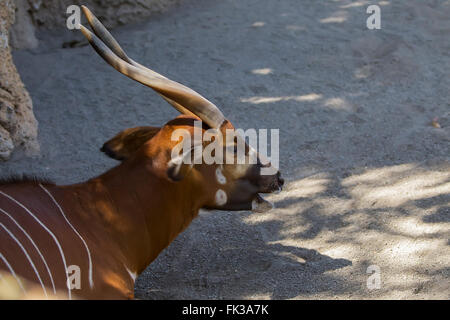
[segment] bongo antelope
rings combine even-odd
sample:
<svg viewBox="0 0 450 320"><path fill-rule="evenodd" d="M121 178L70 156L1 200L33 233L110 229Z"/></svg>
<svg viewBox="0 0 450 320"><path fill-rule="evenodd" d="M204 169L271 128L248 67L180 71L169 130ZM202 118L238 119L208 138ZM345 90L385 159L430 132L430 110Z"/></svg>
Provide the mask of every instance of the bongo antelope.
<svg viewBox="0 0 450 320"><path fill-rule="evenodd" d="M233 126L216 106L196 92L141 65L129 58L108 31L87 8L83 7L83 11L94 33L80 25L81 30L92 46L103 59L121 73L153 89L182 114L161 127L140 127L124 130L103 145L101 150L111 157L121 161L119 165L99 176L82 183L64 186L58 186L50 182L30 179L11 180L0 184L0 287L2 281L1 274L9 274L16 278L19 286L25 293L26 289L20 282L20 277L38 285L42 290L42 296L50 298L57 292L63 292L68 298L97 299L120 299L133 298L135 279L190 223L198 215L199 209L236 210L259 210L269 207L259 193L270 193L281 189L283 181L277 169L270 175L262 175L261 170L270 166L257 155L258 163L224 164L197 164L191 165L171 159L171 152L178 142L171 139L172 133L180 128L194 135L194 122L202 120L202 131L212 128L225 133L225 129L234 130ZM77 266L80 271L80 288L75 288L67 285L70 266ZM220 141L225 153L235 152L228 142ZM246 158L255 151L246 145Z"/></svg>

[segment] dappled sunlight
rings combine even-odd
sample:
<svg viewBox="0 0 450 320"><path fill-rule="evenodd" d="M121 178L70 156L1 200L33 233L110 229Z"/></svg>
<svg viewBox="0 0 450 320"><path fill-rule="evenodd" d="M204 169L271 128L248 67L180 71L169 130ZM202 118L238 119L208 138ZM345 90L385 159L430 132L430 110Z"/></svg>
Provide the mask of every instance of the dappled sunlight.
<svg viewBox="0 0 450 320"><path fill-rule="evenodd" d="M244 300L270 300L271 298L271 294L269 293L264 294L262 293L253 293L249 295L245 295L241 298Z"/></svg>
<svg viewBox="0 0 450 320"><path fill-rule="evenodd" d="M325 191L330 181L329 175L316 175L298 180L288 184L283 192L283 197L289 197L294 195L297 197L311 197L316 195L321 192Z"/></svg>
<svg viewBox="0 0 450 320"><path fill-rule="evenodd" d="M303 211L308 209L313 205L306 201L300 204L295 200L299 198L310 198L326 190L329 180L326 175L317 175L289 183L287 185L282 193L267 196L267 199L276 203L277 209L262 213L253 214L244 219L245 222L251 224L257 224L266 221L271 221L276 220L285 221L286 216L298 214L299 211ZM292 232L288 225L290 221L287 221L282 232ZM290 204L295 204L295 211L290 206Z"/></svg>
<svg viewBox="0 0 450 320"><path fill-rule="evenodd" d="M355 8L366 7L374 3L370 1L362 0L364 1L353 1L347 4L341 5L340 8L344 9ZM377 5L378 4L380 6L385 6L390 5L390 2L388 1L378 1Z"/></svg>
<svg viewBox="0 0 450 320"><path fill-rule="evenodd" d="M348 20L348 15L347 11L338 11L334 13L329 17L322 19L319 20L320 23L328 24L331 23L342 23Z"/></svg>
<svg viewBox="0 0 450 320"><path fill-rule="evenodd" d="M268 221L283 221L285 229L284 228L283 232L289 230L289 226L288 216L296 216L299 212L304 211L310 209L312 205L307 202L300 204L296 204L296 210L291 210L293 209L288 207L286 208L282 207L278 204L276 204L276 209L273 209L267 212L261 213L255 213L243 219L245 223L252 224L259 224ZM287 202L291 201L295 204L295 199L288 199L283 200ZM270 200L273 201L273 197L266 197Z"/></svg>
<svg viewBox="0 0 450 320"><path fill-rule="evenodd" d="M289 222L291 223L286 223L283 228L280 232L280 236L281 236L286 239L292 236L297 236L295 235L301 234L307 231L308 229L308 225L298 225L293 221ZM284 245L288 245L289 244L282 241L280 242L274 242L271 244L279 243Z"/></svg>
<svg viewBox="0 0 450 320"><path fill-rule="evenodd" d="M450 223L429 223L423 222L421 218L415 217L400 217L390 222L386 227L393 231L401 233L408 236L415 237L434 235L447 232L450 230Z"/></svg>
<svg viewBox="0 0 450 320"><path fill-rule="evenodd" d="M254 22L252 25L252 27L263 27L265 24L265 22L257 21L258 22Z"/></svg>
<svg viewBox="0 0 450 320"><path fill-rule="evenodd" d="M342 181L342 185L347 187L356 184L371 183L375 183L381 181L385 178L390 177L395 174L400 174L413 169L418 166L415 164L403 164L399 165L389 166L374 169L366 170L364 173L352 175L346 178Z"/></svg>
<svg viewBox="0 0 450 320"><path fill-rule="evenodd" d="M336 110L351 111L352 109L352 107L350 103L344 99L342 98L329 98L331 99L327 99L324 103L324 107L325 106L328 108Z"/></svg>
<svg viewBox="0 0 450 320"><path fill-rule="evenodd" d="M325 210L321 213L324 215L330 215L343 214L353 209L353 203L352 199L343 198L335 197L318 197L314 202L318 207L323 208L332 207L333 211Z"/></svg>
<svg viewBox="0 0 450 320"><path fill-rule="evenodd" d="M402 205L410 201L424 199L441 195L450 194L450 172L432 171L422 171L418 168L411 168L408 170L404 167L398 167L394 168L384 168L374 169L362 174L363 178L357 176L348 178L343 181L342 185L346 187L354 200L357 208L375 208L394 207ZM388 178L393 181L388 183L383 179ZM368 177L371 181L367 182Z"/></svg>
<svg viewBox="0 0 450 320"><path fill-rule="evenodd" d="M279 155L278 167L285 182L281 193L260 194L275 205L272 210L259 213L250 210L230 211L224 208L250 208L257 191L277 189L276 178L259 179L253 168L237 181L228 175L224 181L216 165L196 164L182 182L169 182L164 167L149 172L164 176L135 180L151 187L146 189L168 188L167 195L155 203L156 210L168 203L175 213L189 218L220 189L225 192L229 203L218 210L202 209L196 218L149 266L136 285L137 297L155 299L301 299L434 298L450 298L450 171L448 146L449 120L448 112L449 30L448 1L335 0L319 1L224 1L191 2L162 16L117 29L118 41L133 59L196 90L217 105L221 112L195 105L190 108L206 121L205 128L222 125L259 129L262 140L266 128L269 141L259 141L258 150L266 144L272 156ZM51 178L62 184L88 180L116 165L136 172L164 159L140 159L148 155L143 148L161 149L165 139L149 141L135 156L118 162L98 150L110 137L124 129L140 126L166 126L168 132L173 129L169 121L180 114L180 108L173 108L158 96L163 94L187 104L203 103L187 89L175 93L173 86L155 91L118 74L102 62L86 41L75 41L75 47L61 50L61 42L72 40L63 35L55 37L45 32L40 50L14 50L14 59L35 104L36 118L40 124L41 157L27 160L21 150L0 168L5 175L28 173ZM115 225L119 234L133 234L132 224L121 221L112 202L99 202L92 209L100 212L105 225ZM381 289L370 290L366 286L368 266L378 266L381 271ZM125 285L115 272L103 275L107 284L121 290ZM381 7L381 30L368 30L378 25L377 11L366 11L371 4ZM124 189L122 204L131 203L137 195ZM189 188L181 198L171 192L172 188Z"/></svg>
<svg viewBox="0 0 450 320"><path fill-rule="evenodd" d="M335 258L346 257L350 257L354 256L355 252L355 248L354 244L339 244L328 248L324 247L321 251L322 253Z"/></svg>
<svg viewBox="0 0 450 320"><path fill-rule="evenodd" d="M339 7L343 9L352 8L366 6L370 4L370 2L368 1L355 1L348 4L342 5Z"/></svg>
<svg viewBox="0 0 450 320"><path fill-rule="evenodd" d="M322 98L322 95L320 94L311 93L306 95L287 96L269 97L265 97L257 96L249 98L241 98L240 101L246 103L257 104L268 103L272 103L284 101L289 101L308 102L317 100Z"/></svg>
<svg viewBox="0 0 450 320"><path fill-rule="evenodd" d="M369 65L365 65L365 66L358 68L355 70L353 76L357 79L365 79L369 77L371 75L372 71L372 67Z"/></svg>
<svg viewBox="0 0 450 320"><path fill-rule="evenodd" d="M444 281L442 289L449 291L450 285L444 275L439 275L440 271L446 268L450 265L450 251L446 243L445 239L412 239L396 238L389 247L387 247L378 254L378 260L391 261L389 268L381 269L384 286L391 289L388 291L403 291L407 288L415 287L415 293L418 293L425 284L433 279ZM426 271L422 273L418 271L421 265L429 260L435 262L430 266L426 267Z"/></svg>
<svg viewBox="0 0 450 320"><path fill-rule="evenodd" d="M282 102L288 102L290 101L308 103L317 102L323 100L322 106L326 108L338 111L342 111L351 112L355 110L355 106L350 103L347 99L340 97L331 97L325 99L322 94L314 93L299 95L275 96L257 96L246 98L241 98L240 101L244 103L248 103L256 105L261 104L275 103ZM255 69L251 71L254 74L261 75L265 75L272 74L273 70L270 68L263 68L261 69Z"/></svg>
<svg viewBox="0 0 450 320"><path fill-rule="evenodd" d="M402 260L399 262L409 265L409 261L414 255L418 255L423 251L429 249L436 248L437 246L436 241L430 240L420 240L420 241L413 239L403 239L398 241L395 245L382 251L381 254L392 256L392 258L396 258Z"/></svg>
<svg viewBox="0 0 450 320"><path fill-rule="evenodd" d="M262 68L260 69L253 69L252 72L253 74L262 75L267 75L272 73L274 71L270 68Z"/></svg>
<svg viewBox="0 0 450 320"><path fill-rule="evenodd" d="M409 296L413 287L414 293L419 294L424 286L450 265L450 247L447 242L450 237L450 221L440 216L430 219L426 217L446 214L449 203L447 198L450 193L450 170L435 168L426 169L416 162L378 168L354 169L354 173L342 178L331 173L320 173L304 178L288 181L284 191L276 195L271 195L267 198L275 202L276 209L262 214L250 214L243 219L247 224L265 226L277 224L277 233L266 233L264 239L267 245L274 246L296 247L309 250L315 250L335 263L341 259L351 261L351 265L342 265L328 272L339 274L343 268L352 268L352 277L346 280L352 283L360 283L360 290L366 292L366 268L370 265L379 265L382 275L382 287L378 293L380 297L388 298L392 296ZM302 264L302 257L293 257L288 252L284 255ZM428 261L436 261L432 266L427 266L426 273L422 271ZM440 200L429 206L427 200L431 198Z"/></svg>

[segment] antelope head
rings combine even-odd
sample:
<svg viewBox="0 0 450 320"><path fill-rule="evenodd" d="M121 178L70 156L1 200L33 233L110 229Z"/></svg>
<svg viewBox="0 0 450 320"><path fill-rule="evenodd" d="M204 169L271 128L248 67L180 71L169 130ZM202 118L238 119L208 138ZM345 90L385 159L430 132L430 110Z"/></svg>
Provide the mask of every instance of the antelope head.
<svg viewBox="0 0 450 320"><path fill-rule="evenodd" d="M284 182L278 170L266 159L249 146L241 135L237 134L235 128L231 123L214 104L193 90L141 65L129 58L117 42L103 25L84 5L82 9L93 32L81 25L81 30L97 53L109 64L121 73L151 88L182 114L161 127L139 127L124 130L103 145L101 150L111 157L124 162L133 161L139 165L144 165L151 173L174 184L190 182L202 186L202 207L208 209L231 210L251 210L262 212L272 208L271 204L261 197L260 193L269 193L280 190ZM213 157L220 153L223 159L229 159L222 162L198 161L198 153L202 158L203 152L196 153L199 148L205 150L214 143ZM209 139L203 139L199 142L195 139L187 139L197 134L202 137L209 135ZM188 147L178 150L188 140Z"/></svg>

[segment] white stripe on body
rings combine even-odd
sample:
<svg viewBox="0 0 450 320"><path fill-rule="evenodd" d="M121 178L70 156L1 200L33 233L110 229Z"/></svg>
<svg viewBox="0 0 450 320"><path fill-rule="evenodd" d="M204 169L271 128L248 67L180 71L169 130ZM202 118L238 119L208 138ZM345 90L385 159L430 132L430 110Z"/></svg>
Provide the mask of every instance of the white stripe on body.
<svg viewBox="0 0 450 320"><path fill-rule="evenodd" d="M52 200L57 207L64 218L65 220L69 225L75 233L76 233L83 243L86 249L88 255L89 263L89 282L91 289L92 289L94 285L93 280L93 274L92 276L93 271L91 255L88 245L80 234L70 222L59 204L55 199L51 193L41 184L39 182L39 185L48 195Z"/></svg>
<svg viewBox="0 0 450 320"><path fill-rule="evenodd" d="M61 255L64 267L64 273L66 276L66 284L68 279L67 270L67 265L65 257L61 246L58 240L54 234L33 214L30 210L14 198L7 194L1 191L0 190L0 194L11 200L23 209L31 216L48 232L55 242L58 248ZM69 286L67 286L69 299L71 300L71 290Z"/></svg>
<svg viewBox="0 0 450 320"><path fill-rule="evenodd" d="M0 207L0 212L1 212L10 218L16 225L25 235L32 244L38 253L42 260L46 268L50 278L52 285L54 294L56 294L56 290L53 278L51 272L47 263L41 252L34 241L33 241L31 237L19 224L13 217L1 208Z"/></svg>
<svg viewBox="0 0 450 320"><path fill-rule="evenodd" d="M6 259L3 255L4 254L0 253L0 257L4 263L5 263L9 270L12 276L15 278L25 295L26 293L26 291L23 286L21 281L17 276L14 270Z"/></svg>
<svg viewBox="0 0 450 320"><path fill-rule="evenodd" d="M125 266L126 271L128 272L133 281L134 283L137 277L137 273L131 271Z"/></svg>
<svg viewBox="0 0 450 320"><path fill-rule="evenodd" d="M45 297L48 299L47 291L46 290L39 273L34 264L31 258L26 250L20 242L14 235L10 230L1 223L0 224L0 225L9 235L19 246L25 255L33 269L39 281L44 292Z"/></svg>

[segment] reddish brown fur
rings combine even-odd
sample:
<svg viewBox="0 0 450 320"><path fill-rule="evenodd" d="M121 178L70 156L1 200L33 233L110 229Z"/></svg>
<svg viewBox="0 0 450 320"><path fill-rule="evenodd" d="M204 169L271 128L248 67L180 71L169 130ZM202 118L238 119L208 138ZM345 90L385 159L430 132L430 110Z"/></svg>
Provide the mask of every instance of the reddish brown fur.
<svg viewBox="0 0 450 320"><path fill-rule="evenodd" d="M201 164L191 165L174 161L172 151L179 141L172 141L172 135L177 128L187 130L193 137L195 121L203 120L203 130L210 128L220 129L225 140L227 129L235 129L215 105L194 91L166 78L128 58L105 28L87 8L82 8L95 34L81 26L81 30L101 57L120 72L154 89L168 102L184 115L171 121L161 128L149 127L139 127L125 130L106 143L102 149L106 154L124 162L100 176L83 183L67 186L47 184L43 187L39 182L12 182L0 186L0 221L2 229L0 236L1 252L0 261L0 275L10 269L5 261L9 261L18 276L39 284L39 279L14 237L25 247L51 297L51 281L47 269L38 252L22 230L14 222L13 218L28 232L44 256L53 275L56 289L67 292L66 269L58 246L52 236L22 208L8 197L13 197L32 212L42 223L54 233L66 257L67 266L75 265L81 267L81 289L72 291L76 297L92 299L124 299L133 297L134 281L130 273L139 274L183 231L198 214L200 208L227 210L248 210L264 200L257 193L269 193L280 189L283 183L278 171L268 176L261 175L261 168L271 166L258 156L258 163L224 164ZM92 257L93 287L89 285L89 251ZM224 140L219 147L225 150L234 149L235 145ZM230 156L237 156L231 151L223 151Z"/></svg>
<svg viewBox="0 0 450 320"><path fill-rule="evenodd" d="M167 164L170 159L170 151L177 142L171 141L171 133L178 128L183 128L193 132L192 122L197 118L182 116L170 122L160 130L151 129L152 135L150 140L144 142L141 135L137 136L142 146L137 148L136 141L129 142L136 151L128 154L126 161L102 175L83 183L68 186L44 185L62 208L68 219L84 238L92 254L94 288L90 288L88 282L88 260L87 253L80 240L70 228L55 205L36 182L12 183L0 186L1 191L15 198L32 211L57 237L66 255L67 265L77 265L81 267L82 281L81 290L73 290L73 294L81 298L96 299L112 299L133 298L134 283L126 268L138 274L142 272L189 224L198 214L199 208L215 206L213 202L216 182L214 174L216 166L200 165L179 182L174 182L167 178ZM11 214L33 238L45 256L52 272L58 289L62 290L66 289L66 275L60 254L52 238L26 212L4 196L0 194L0 207ZM14 266L16 273L30 281L38 280L21 251L6 233L2 232L0 236L3 254ZM51 287L49 277L38 255L26 238L5 215L0 214L0 221L9 228L28 250L47 288ZM7 271L6 267L0 260L0 269ZM120 139L116 136L115 144Z"/></svg>

